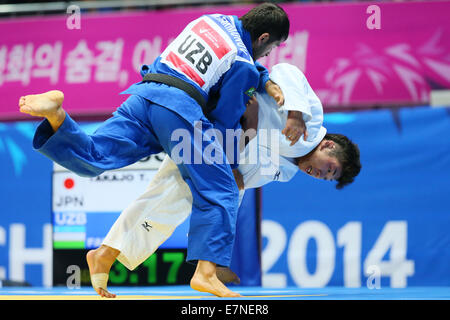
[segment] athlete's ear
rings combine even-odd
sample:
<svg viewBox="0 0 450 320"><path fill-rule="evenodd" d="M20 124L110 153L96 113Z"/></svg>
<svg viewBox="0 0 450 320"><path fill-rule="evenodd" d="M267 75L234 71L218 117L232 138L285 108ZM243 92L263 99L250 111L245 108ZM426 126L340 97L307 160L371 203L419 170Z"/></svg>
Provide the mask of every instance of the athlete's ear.
<svg viewBox="0 0 450 320"><path fill-rule="evenodd" d="M266 44L269 42L270 34L268 33L264 33L262 34L258 37L258 41L257 42L259 45Z"/></svg>
<svg viewBox="0 0 450 320"><path fill-rule="evenodd" d="M335 146L335 142L331 140L323 139L319 145L320 150L327 149L333 149Z"/></svg>

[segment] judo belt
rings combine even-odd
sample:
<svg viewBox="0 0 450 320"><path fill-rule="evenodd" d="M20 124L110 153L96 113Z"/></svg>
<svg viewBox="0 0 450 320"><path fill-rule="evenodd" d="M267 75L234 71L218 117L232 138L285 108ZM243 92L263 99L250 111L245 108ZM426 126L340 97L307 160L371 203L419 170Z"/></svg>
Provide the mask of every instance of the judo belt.
<svg viewBox="0 0 450 320"><path fill-rule="evenodd" d="M162 83L172 87L178 88L186 93L200 105L202 109L204 114L206 115L212 111L215 107L215 103L207 103L205 99L201 93L192 85L184 81L179 78L165 74L148 73L144 76L142 81L147 82L151 82Z"/></svg>

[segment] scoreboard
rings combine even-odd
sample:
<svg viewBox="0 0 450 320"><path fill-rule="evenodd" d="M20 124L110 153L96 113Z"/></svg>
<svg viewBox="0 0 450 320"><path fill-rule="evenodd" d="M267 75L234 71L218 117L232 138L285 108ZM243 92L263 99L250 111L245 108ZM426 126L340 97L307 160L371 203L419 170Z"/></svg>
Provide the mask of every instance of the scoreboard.
<svg viewBox="0 0 450 320"><path fill-rule="evenodd" d="M124 209L144 192L166 155L162 153L157 155L153 155L125 168L105 172L99 176L93 178L81 177L56 164L54 165L52 185L53 258L53 285L65 285L68 277L68 271L75 266L81 270L81 285L90 285L89 276L85 255L91 249L98 248L114 223ZM160 246L159 250L132 272L116 260L111 270L110 277L110 285L151 285L188 284L195 266L185 263L189 218L178 227L170 238Z"/></svg>

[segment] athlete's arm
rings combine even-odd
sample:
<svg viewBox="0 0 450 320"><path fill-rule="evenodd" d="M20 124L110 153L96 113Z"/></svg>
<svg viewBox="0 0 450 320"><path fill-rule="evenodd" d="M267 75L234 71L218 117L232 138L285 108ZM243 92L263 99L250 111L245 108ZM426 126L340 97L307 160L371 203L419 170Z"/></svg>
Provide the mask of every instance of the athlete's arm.
<svg viewBox="0 0 450 320"><path fill-rule="evenodd" d="M276 83L271 80L268 80L265 85L266 90L268 94L274 98L278 106L282 106L284 103L284 98L283 93L281 89Z"/></svg>
<svg viewBox="0 0 450 320"><path fill-rule="evenodd" d="M303 119L303 112L290 110L288 112L288 116L285 127L281 133L285 135L291 142L291 146L295 144L299 140L302 135L304 135L304 140L307 141L308 134L305 123Z"/></svg>
<svg viewBox="0 0 450 320"><path fill-rule="evenodd" d="M283 93L281 89L274 81L270 80L268 71L263 65L256 61L255 60L255 65L260 75L258 89L257 87L257 92L264 93L265 90L269 95L273 97L279 106L283 105L284 103L284 98Z"/></svg>
<svg viewBox="0 0 450 320"><path fill-rule="evenodd" d="M225 74L220 84L220 96L217 102L216 108L211 112L210 117L214 117L214 126L223 133L224 149L225 150L232 169L237 169L240 150L239 145L240 136L239 132L241 128L240 120L246 109L246 105L252 95L251 92L254 91L259 81L259 75L254 66L246 62L236 61L232 66ZM232 129L232 135L227 134L227 130Z"/></svg>

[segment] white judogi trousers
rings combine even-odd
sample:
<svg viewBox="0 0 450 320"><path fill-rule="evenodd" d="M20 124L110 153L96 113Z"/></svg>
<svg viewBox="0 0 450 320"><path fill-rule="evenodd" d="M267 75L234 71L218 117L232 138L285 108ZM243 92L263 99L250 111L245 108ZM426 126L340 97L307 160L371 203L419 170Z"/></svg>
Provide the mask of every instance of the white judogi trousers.
<svg viewBox="0 0 450 320"><path fill-rule="evenodd" d="M190 214L192 207L192 195L188 186L182 177L175 163L166 155L158 171L143 194L126 208L115 222L102 243L103 244L121 251L117 259L130 270L134 270L157 250L159 246L171 236L177 226L183 223ZM240 190L240 204L242 201L244 191Z"/></svg>

